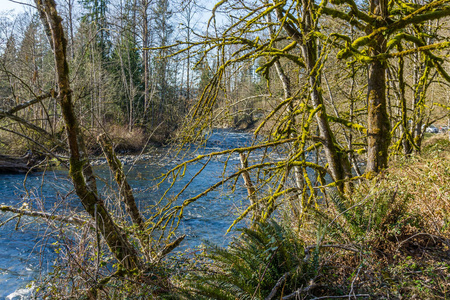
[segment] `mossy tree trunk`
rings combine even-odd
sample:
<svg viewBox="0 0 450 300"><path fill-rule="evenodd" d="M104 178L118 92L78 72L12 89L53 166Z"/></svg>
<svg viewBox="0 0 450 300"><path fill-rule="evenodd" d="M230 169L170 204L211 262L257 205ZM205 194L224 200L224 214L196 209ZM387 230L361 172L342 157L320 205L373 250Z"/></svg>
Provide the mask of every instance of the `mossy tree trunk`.
<svg viewBox="0 0 450 300"><path fill-rule="evenodd" d="M274 64L279 79L282 84L284 96L284 100L292 98L292 86L289 78L281 65L280 60L276 60ZM300 206L300 212L304 211L305 207L303 207L302 196L303 192L305 188L305 180L303 176L303 169L299 166L293 166L294 174L294 180L297 188L299 192ZM293 128L289 129L291 138L297 138L298 134L296 133L294 128L297 127L295 116L294 114L293 101L291 101L288 105L287 109L290 116L290 126ZM290 151L291 155L295 155L299 150L295 143L292 143ZM272 39L275 39L276 35L272 25L267 26ZM268 23L273 25L271 14L268 14L266 17ZM294 205L292 210L295 216L299 215ZM305 161L305 156L304 154L300 157ZM276 45L276 42L273 43Z"/></svg>
<svg viewBox="0 0 450 300"><path fill-rule="evenodd" d="M340 149L336 143L335 137L330 127L328 120L322 95L320 88L320 72L316 65L318 62L318 54L316 38L311 33L313 30L313 15L314 3L310 0L302 0L302 12L301 29L297 30L289 23L282 21L283 17L280 9L277 10L279 21L283 24L286 31L300 46L303 58L309 78L309 90L310 96L314 109L319 109L315 116L319 129L320 139L324 148L325 155L328 165L329 172L333 180L341 191L345 190L344 186L346 181L351 178L351 167L349 161L345 152ZM349 190L349 185L346 190Z"/></svg>
<svg viewBox="0 0 450 300"><path fill-rule="evenodd" d="M370 5L368 13L363 12L354 0L335 1L329 1L336 7L315 5L322 13L334 18L338 18L352 26L365 31L366 35L355 39L341 34L335 36L344 41L343 49L338 53L337 58L353 58L357 61L367 63L369 67L367 98L368 119L367 124L368 135L367 140L367 160L366 173L369 178L387 167L388 159L388 151L391 141L390 122L387 110L386 85L386 74L387 62L390 58L424 54L430 61L430 66L434 66L442 77L450 83L450 77L442 66L443 59L431 53L432 50L448 48L449 42L430 44L431 40L422 40L420 36L424 30L417 30L419 25L429 21L442 19L450 15L450 9L449 0L437 0L422 4L416 4L383 0L370 0ZM411 145L416 149L420 148L420 139L417 135L418 129L413 139L409 135ZM391 52L393 45L404 45L409 48L403 51L399 49L395 54ZM418 35L414 36L408 33L411 26ZM413 122L417 129L421 128L420 117L418 122ZM416 94L419 90L421 95L425 96L421 89L416 89ZM405 149L410 152L410 145L406 145ZM340 5L347 7L336 9ZM401 126L405 130L405 121ZM416 118L417 112L412 117Z"/></svg>
<svg viewBox="0 0 450 300"><path fill-rule="evenodd" d="M70 154L70 169L69 173L75 188L76 192L82 203L86 211L92 218L115 257L126 269L131 270L136 268L140 265L138 256L135 250L127 240L108 212L103 202L98 194L94 175L86 153L84 142L74 110L69 78L69 69L67 61L67 42L65 38L61 17L57 13L55 0L34 0L54 53L58 87L58 94L57 98L59 102L64 120L68 137L68 143Z"/></svg>
<svg viewBox="0 0 450 300"><path fill-rule="evenodd" d="M374 59L369 64L368 88L367 95L368 119L368 135L367 139L368 145L366 174L375 174L387 167L388 161L388 149L391 141L390 132L390 122L387 110L386 87L386 63L375 57L386 52L386 39L381 32L374 36L372 43L369 47L369 53ZM381 27L385 25L387 21L387 0L371 0L371 13L379 17L376 21L378 24L374 27ZM371 35L371 32L366 33Z"/></svg>
<svg viewBox="0 0 450 300"><path fill-rule="evenodd" d="M337 145L334 134L331 129L328 121L325 107L322 95L319 90L320 84L319 80L320 74L314 69L317 62L317 47L315 39L311 37L302 47L302 51L305 59L305 63L309 72L310 96L314 108L320 107L320 109L316 115L316 118L322 143L324 147L324 151L330 173L333 180L341 190L344 190L344 184L346 180L351 178L351 169L349 161L345 152Z"/></svg>

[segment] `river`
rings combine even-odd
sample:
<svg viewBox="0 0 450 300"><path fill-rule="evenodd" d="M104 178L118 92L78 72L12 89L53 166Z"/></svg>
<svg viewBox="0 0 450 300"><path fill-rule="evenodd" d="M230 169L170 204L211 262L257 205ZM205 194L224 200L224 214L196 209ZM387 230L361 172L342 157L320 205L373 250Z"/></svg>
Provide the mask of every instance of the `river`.
<svg viewBox="0 0 450 300"><path fill-rule="evenodd" d="M30 217L21 216L19 223L17 218L0 227L0 299L26 299L31 293L30 283L50 271L55 253L52 245L55 232L43 222ZM180 234L188 235L181 245L180 250L197 246L205 239L221 245L226 245L231 237L225 232L236 217L237 210L246 204L246 192L240 178L237 189L231 196L225 187L213 192L193 203L186 209L184 218L178 230ZM66 170L51 170L51 171L31 173L25 180L25 175L18 174L10 175L0 174L0 204L16 206L27 205L35 209L43 208L47 211L55 211L59 213L70 210L82 210L79 200L70 192L72 188ZM158 188L154 187L156 177L178 164L181 159L171 159L166 149L156 149L143 160L131 164L132 157L125 159L125 169L128 173L128 180L135 193L139 206L144 207L158 200L168 183L164 184ZM211 152L249 145L252 135L248 133L216 129L200 152ZM223 177L223 167L226 157L218 157L211 161L181 197L185 199L197 194ZM193 174L197 172L204 164L201 163L188 167L185 177L175 184L174 191L180 190ZM104 191L112 180L106 165L94 166L96 174L104 178L106 183L99 187ZM238 168L240 158L234 153L228 161L228 174ZM9 213L1 213L0 224L14 215ZM196 153L186 152L186 158L193 157Z"/></svg>

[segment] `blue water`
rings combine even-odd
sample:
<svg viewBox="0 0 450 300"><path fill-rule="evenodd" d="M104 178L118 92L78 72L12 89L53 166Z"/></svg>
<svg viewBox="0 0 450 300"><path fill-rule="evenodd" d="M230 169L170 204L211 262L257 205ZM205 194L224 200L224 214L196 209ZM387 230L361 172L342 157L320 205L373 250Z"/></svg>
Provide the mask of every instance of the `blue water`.
<svg viewBox="0 0 450 300"><path fill-rule="evenodd" d="M0 299L5 299L9 294L11 300L12 293L23 291L31 281L51 270L52 260L55 256L52 246L53 238L58 230L30 217L21 217L19 224L16 218L0 228ZM237 215L237 211L246 204L246 192L241 178L239 178L236 191L232 194L228 192L227 186L212 192L188 206L178 232L187 235L179 250L197 246L204 240L209 240L222 245L226 244L230 237L224 234ZM10 205L19 207L26 203L33 208L61 214L70 211L83 211L79 201L71 192L72 187L64 170L38 172L28 176L26 180L24 175L0 175L0 204ZM136 198L141 209L150 213L152 207L164 192L170 183L163 183L159 188L155 187L155 178L178 164L181 160L167 154L167 149L158 149L151 154L149 159L133 165L129 163L125 166L130 184L134 190ZM229 174L237 170L239 163L238 153L230 156L226 155L211 160L203 171L180 197L180 201L194 196ZM249 145L251 141L251 134L219 130L214 132L200 152L205 153ZM179 191L202 166L206 161L205 159L188 167L185 177L178 181L169 196ZM103 196L108 194L107 186L113 183L107 167L103 165L95 168L96 174L103 178L105 183L99 185ZM9 213L0 213L0 224L14 215ZM186 149L185 159L194 157L199 154ZM223 170L224 162L228 159L227 172ZM21 299L18 295L15 299Z"/></svg>
<svg viewBox="0 0 450 300"><path fill-rule="evenodd" d="M0 228L0 300L20 288L24 288L33 279L40 275L40 272L48 269L49 259L52 255L52 249L48 244L53 242L51 231L43 222L38 222L33 218L23 216L19 219L13 219ZM49 173L38 173L30 175L25 179L25 175L0 175L0 204L20 207L25 203L36 209L45 208L46 211L52 211L58 205L58 212L67 208L68 203L63 203L60 195L66 191L69 187L65 172L56 171ZM0 218L0 223L5 222L14 215L10 213L1 213Z"/></svg>

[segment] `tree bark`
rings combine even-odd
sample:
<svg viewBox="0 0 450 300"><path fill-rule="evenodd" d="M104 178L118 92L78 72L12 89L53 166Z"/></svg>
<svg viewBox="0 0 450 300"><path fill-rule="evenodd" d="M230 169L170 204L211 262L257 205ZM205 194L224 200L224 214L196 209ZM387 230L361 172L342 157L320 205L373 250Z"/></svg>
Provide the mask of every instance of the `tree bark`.
<svg viewBox="0 0 450 300"><path fill-rule="evenodd" d="M126 176L123 171L121 162L116 156L112 147L111 143L108 141L106 136L102 134L98 138L103 152L107 160L108 164L110 168L113 172L117 183L119 187L119 191L125 205L126 210L132 221L143 233L145 230L145 222L137 206L131 187L128 183Z"/></svg>
<svg viewBox="0 0 450 300"><path fill-rule="evenodd" d="M45 219L49 221L57 221L65 223L72 224L79 226L85 225L90 223L88 221L78 217L74 216L62 216L47 212L31 210L27 208L17 208L9 206L4 205L0 205L0 211L5 212L11 212L19 215L23 215ZM6 223L1 223L4 224Z"/></svg>
<svg viewBox="0 0 450 300"><path fill-rule="evenodd" d="M412 151L412 148L408 126L407 102L406 101L405 92L406 84L404 78L404 58L400 57L398 60L398 72L399 90L401 113L401 124L402 138L403 152L405 156L410 155ZM398 52L403 50L401 46L398 46Z"/></svg>
<svg viewBox="0 0 450 300"><path fill-rule="evenodd" d="M147 115L147 111L149 104L149 95L150 97L149 88L149 56L148 49L149 45L148 20L148 14L149 0L142 0L141 10L142 16L142 34L143 48L144 48L143 52L144 74L144 105L143 120L146 121Z"/></svg>
<svg viewBox="0 0 450 300"><path fill-rule="evenodd" d="M386 89L386 67L385 63L375 58L369 64L368 89L367 95L368 113L368 147L366 173L369 176L376 174L387 167L388 159L388 150L391 138L390 133L390 126L389 117L387 112ZM376 27L384 26L387 16L387 0L371 0L371 12L375 15L380 16L382 20L377 22ZM375 35L373 43L369 49L369 54L373 57L386 52L386 40L382 33Z"/></svg>
<svg viewBox="0 0 450 300"><path fill-rule="evenodd" d="M256 190L252 182L249 172L245 169L249 167L248 166L247 158L244 153L239 153L240 158L241 168L245 170L245 171L242 172L242 177L244 181L247 191L247 192L250 202L251 205L255 205L255 207L252 220L253 219L255 222L259 222L261 218L261 209L259 206L258 201L256 195Z"/></svg>

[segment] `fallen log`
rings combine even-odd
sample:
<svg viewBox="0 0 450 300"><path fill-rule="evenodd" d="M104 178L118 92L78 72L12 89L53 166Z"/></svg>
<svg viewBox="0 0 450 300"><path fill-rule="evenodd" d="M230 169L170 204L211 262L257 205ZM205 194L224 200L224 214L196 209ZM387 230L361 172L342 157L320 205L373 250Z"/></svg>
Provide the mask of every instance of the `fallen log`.
<svg viewBox="0 0 450 300"><path fill-rule="evenodd" d="M0 173L24 173L28 172L33 165L33 159L32 159L30 154L28 154L22 157L13 157L4 155L0 155Z"/></svg>

